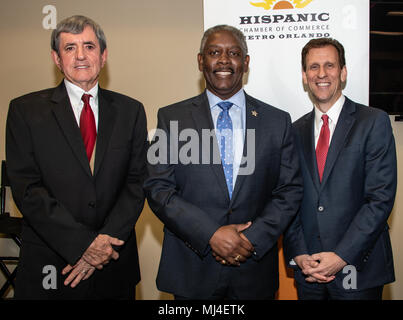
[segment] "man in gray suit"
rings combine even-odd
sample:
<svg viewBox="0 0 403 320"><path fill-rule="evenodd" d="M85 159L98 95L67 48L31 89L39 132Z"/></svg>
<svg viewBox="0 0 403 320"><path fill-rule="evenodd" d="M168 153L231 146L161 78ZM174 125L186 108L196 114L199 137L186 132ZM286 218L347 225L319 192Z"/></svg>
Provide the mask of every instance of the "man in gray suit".
<svg viewBox="0 0 403 320"><path fill-rule="evenodd" d="M148 153L149 167L149 177L144 184L150 207L165 225L164 242L157 280L158 289L175 294L176 299L273 299L278 286L278 259L277 240L297 212L302 196L302 188L297 155L292 137L290 117L287 113L255 99L244 92L242 83L243 75L248 70L249 60L245 38L241 32L233 27L222 25L207 29L202 39L198 63L206 81L206 90L200 95L161 109L158 113L158 130Z"/></svg>

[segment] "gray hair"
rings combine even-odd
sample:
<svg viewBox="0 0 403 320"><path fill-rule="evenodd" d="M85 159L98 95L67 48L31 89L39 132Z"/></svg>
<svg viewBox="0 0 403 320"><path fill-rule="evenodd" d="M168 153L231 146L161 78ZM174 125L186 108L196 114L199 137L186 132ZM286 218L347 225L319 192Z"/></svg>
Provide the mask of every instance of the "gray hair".
<svg viewBox="0 0 403 320"><path fill-rule="evenodd" d="M200 54L203 54L207 40L209 36L215 33L222 31L226 31L231 33L238 41L241 47L242 53L244 57L246 57L248 53L248 49L245 37L243 33L238 29L232 26L226 25L217 25L215 26L210 28L205 31L201 41L200 50Z"/></svg>
<svg viewBox="0 0 403 320"><path fill-rule="evenodd" d="M56 51L59 56L60 33L65 32L67 33L78 34L82 33L85 27L90 26L93 30L99 42L101 54L103 53L107 46L106 43L106 38L104 33L100 26L95 22L91 19L87 17L79 15L75 15L67 18L58 23L57 27L53 31L51 37L51 46L52 50Z"/></svg>

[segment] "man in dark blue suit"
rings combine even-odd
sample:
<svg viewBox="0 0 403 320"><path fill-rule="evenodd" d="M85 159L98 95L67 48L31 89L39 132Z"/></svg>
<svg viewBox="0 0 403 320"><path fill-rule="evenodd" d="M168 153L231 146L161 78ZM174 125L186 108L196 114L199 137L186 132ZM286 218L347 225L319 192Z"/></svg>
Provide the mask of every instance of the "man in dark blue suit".
<svg viewBox="0 0 403 320"><path fill-rule="evenodd" d="M302 66L303 80L314 103L314 110L293 123L299 153L304 184L304 197L298 214L286 232L284 239L284 247L287 260L294 264L299 299L382 299L383 285L394 281L394 269L387 220L393 207L397 183L395 143L388 115L383 111L355 103L342 94L342 86L347 77L343 45L333 39L325 38L312 40L306 44L302 51Z"/></svg>
<svg viewBox="0 0 403 320"><path fill-rule="evenodd" d="M173 293L176 299L273 299L278 287L278 258L277 241L296 213L302 197L302 181L292 134L290 116L285 112L268 105L246 94L242 87L243 74L248 70L249 59L246 42L242 33L238 29L228 26L216 26L206 31L202 39L197 61L206 81L206 91L200 95L158 110L158 130L148 152L149 176L144 185L150 207L165 225L165 232L162 253L156 284L160 290Z"/></svg>

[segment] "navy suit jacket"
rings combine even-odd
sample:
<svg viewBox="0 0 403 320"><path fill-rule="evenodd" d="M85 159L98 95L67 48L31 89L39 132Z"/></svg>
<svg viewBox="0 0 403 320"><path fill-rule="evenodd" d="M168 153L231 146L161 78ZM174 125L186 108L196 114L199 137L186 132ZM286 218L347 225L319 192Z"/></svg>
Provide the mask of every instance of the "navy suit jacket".
<svg viewBox="0 0 403 320"><path fill-rule="evenodd" d="M63 81L58 87L28 94L11 101L7 121L6 151L8 172L14 199L24 218L24 222L15 296L24 299L61 298L128 298L134 296L135 285L140 279L136 241L134 226L143 208L145 196L142 187L146 173L147 130L145 112L141 103L126 96L99 88L99 115L94 174L92 175L80 131L73 113ZM61 271L67 264L74 265L98 234L107 234L125 241L118 260L113 260L100 271L96 270L92 276L73 289L64 286ZM55 267L57 272L57 289L45 290L42 283L44 277L43 268L48 265Z"/></svg>
<svg viewBox="0 0 403 320"><path fill-rule="evenodd" d="M285 234L284 241L286 262L301 254L311 254L324 251L333 251L349 264L355 266L357 271L357 291L370 288L394 281L394 269L387 220L393 207L397 182L396 155L394 139L388 115L383 111L358 104L346 98L331 141L325 166L322 183L319 180L315 152L314 129L314 110L298 120L293 125L301 163L301 167L304 183L304 197L298 214ZM344 279L349 273L340 271L330 285L342 289ZM304 285L308 285L300 271L296 269L295 276L297 281Z"/></svg>
<svg viewBox="0 0 403 320"><path fill-rule="evenodd" d="M163 246L157 281L158 289L178 295L197 299L209 297L214 291L223 268L231 268L232 275L231 282L236 295L242 299L264 299L274 294L278 287L278 263L277 240L296 213L302 197L302 181L299 170L298 159L292 136L290 116L284 112L246 95L246 128L255 132L255 152L248 155L254 157L255 169L248 175L238 175L231 200L229 198L221 162L213 162L212 156L214 147L219 150L214 131L209 141L200 141L196 150L198 163L184 164L179 160L166 163L149 164L149 177L146 181L145 186L149 206L165 225ZM212 131L214 127L206 92L198 96L161 109L158 113L158 127L168 134L168 152L171 145L170 122L176 123L179 136L184 129L195 129L194 141L202 138L203 130ZM256 249L256 255L249 259L239 267L222 266L212 256L209 241L216 230L223 225L252 222L252 226L243 232ZM189 137L178 142L179 153L184 150L189 141ZM245 139L244 157L248 148L252 142ZM152 153L157 140L149 147ZM210 157L205 158L210 151Z"/></svg>

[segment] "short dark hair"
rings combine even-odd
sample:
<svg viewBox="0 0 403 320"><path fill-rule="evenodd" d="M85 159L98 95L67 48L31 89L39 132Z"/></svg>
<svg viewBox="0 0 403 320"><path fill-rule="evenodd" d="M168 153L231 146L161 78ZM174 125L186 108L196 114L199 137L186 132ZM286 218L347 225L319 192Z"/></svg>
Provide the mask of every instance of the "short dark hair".
<svg viewBox="0 0 403 320"><path fill-rule="evenodd" d="M226 31L231 33L238 41L241 47L242 53L244 57L246 57L248 53L248 49L245 37L243 33L238 29L232 26L226 25L217 25L215 26L210 28L205 31L202 38L200 48L200 54L203 54L207 40L209 36L215 33L222 31Z"/></svg>
<svg viewBox="0 0 403 320"><path fill-rule="evenodd" d="M77 34L81 34L86 26L90 26L93 30L100 44L101 55L107 47L105 34L99 25L91 19L87 17L79 15L75 15L67 18L58 23L57 28L53 30L51 37L51 48L59 54L60 37L60 33L64 32L68 33Z"/></svg>
<svg viewBox="0 0 403 320"><path fill-rule="evenodd" d="M306 57L309 51L314 48L322 48L330 45L336 48L337 52L338 52L339 62L340 68L342 68L346 65L345 56L345 51L343 46L340 42L335 39L331 38L316 38L318 39L313 39L308 42L303 48L301 54L301 60L303 71L306 71Z"/></svg>

